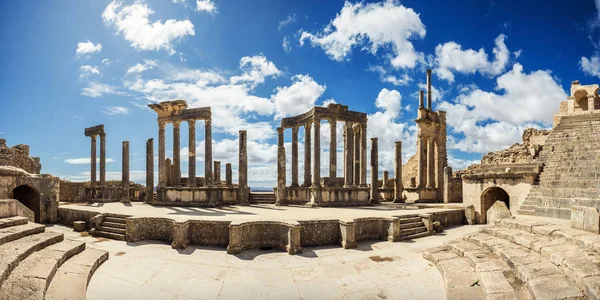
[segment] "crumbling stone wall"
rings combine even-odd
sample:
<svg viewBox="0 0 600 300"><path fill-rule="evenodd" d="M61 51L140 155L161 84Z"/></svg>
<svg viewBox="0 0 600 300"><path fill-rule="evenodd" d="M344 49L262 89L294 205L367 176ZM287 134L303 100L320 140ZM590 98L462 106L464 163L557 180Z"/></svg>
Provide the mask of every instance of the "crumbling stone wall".
<svg viewBox="0 0 600 300"><path fill-rule="evenodd" d="M60 201L70 202L81 201L86 201L90 200L88 195L86 195L86 187L90 188L90 182L73 182L66 180L60 180Z"/></svg>
<svg viewBox="0 0 600 300"><path fill-rule="evenodd" d="M481 164L500 164L523 163L528 163L533 161L532 149L544 144L545 138L550 134L550 130L542 130L531 128L529 128L524 130L522 137L523 143L521 144L518 143L514 144L508 148L494 152L489 152L482 157Z"/></svg>
<svg viewBox="0 0 600 300"><path fill-rule="evenodd" d="M29 173L36 174L40 174L41 169L41 165L39 157L29 157L29 146L22 144L16 145L10 148L6 146L6 139L0 139L0 166L11 166L20 168L24 170Z"/></svg>
<svg viewBox="0 0 600 300"><path fill-rule="evenodd" d="M402 177L403 187L406 188L410 187L411 178L416 178L418 173L418 159L417 155L413 155L407 162L406 164L403 164L402 169Z"/></svg>

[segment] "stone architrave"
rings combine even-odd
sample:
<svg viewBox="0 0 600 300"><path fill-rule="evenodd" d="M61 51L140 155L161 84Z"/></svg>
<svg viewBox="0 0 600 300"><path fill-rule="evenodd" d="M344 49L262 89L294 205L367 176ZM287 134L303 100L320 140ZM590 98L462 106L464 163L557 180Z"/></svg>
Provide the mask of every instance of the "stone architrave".
<svg viewBox="0 0 600 300"><path fill-rule="evenodd" d="M129 177L129 141L123 141L122 148L122 193L121 202L128 203L130 202Z"/></svg>
<svg viewBox="0 0 600 300"><path fill-rule="evenodd" d="M232 186L232 167L231 163L227 163L226 166L226 170L225 174L226 178L226 185L228 186Z"/></svg>
<svg viewBox="0 0 600 300"><path fill-rule="evenodd" d="M495 224L498 220L508 218L512 218L512 213L511 215L510 211L506 205L503 201L497 201L487 210L486 215L486 219L488 224Z"/></svg>
<svg viewBox="0 0 600 300"><path fill-rule="evenodd" d="M248 187L248 167L247 144L247 132L244 130L239 130L239 152L238 175L239 191L239 195L238 204L243 205L248 205L249 190Z"/></svg>
<svg viewBox="0 0 600 300"><path fill-rule="evenodd" d="M379 194L378 191L378 138L371 138L371 175L370 198L370 203L378 203Z"/></svg>
<svg viewBox="0 0 600 300"><path fill-rule="evenodd" d="M154 186L154 157L153 138L147 139L146 150L146 202L150 204L153 200Z"/></svg>
<svg viewBox="0 0 600 300"><path fill-rule="evenodd" d="M395 179L394 180L394 203L400 203L404 202L402 195L403 191L402 180L402 142L398 140L395 144L394 172Z"/></svg>

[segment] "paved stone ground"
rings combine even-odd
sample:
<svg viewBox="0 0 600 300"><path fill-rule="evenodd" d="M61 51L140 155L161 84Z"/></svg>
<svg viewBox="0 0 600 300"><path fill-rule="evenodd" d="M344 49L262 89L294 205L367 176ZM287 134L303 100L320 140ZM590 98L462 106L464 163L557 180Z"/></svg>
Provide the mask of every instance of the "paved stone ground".
<svg viewBox="0 0 600 300"><path fill-rule="evenodd" d="M118 202L106 203L81 203L71 204L62 201L59 206L63 208L77 209L107 213L121 214L133 216L152 216L169 217L177 220L186 219L255 220L261 219L276 220L290 219L297 220L334 218L339 219L346 218L391 216L423 213L447 210L451 208L462 208L462 205L432 205L428 208L418 209L402 209L402 207L419 208L415 204L370 206L366 207L316 208L304 206L278 206L266 204L246 206L228 206L216 208L176 207L167 207L153 206L142 203L123 204ZM420 207L425 207L421 203Z"/></svg>
<svg viewBox="0 0 600 300"><path fill-rule="evenodd" d="M102 299L324 299L445 299L446 295L442 278L436 267L422 258L423 251L477 230L481 226L464 226L452 228L441 234L404 242L362 242L357 249L346 250L338 247L309 247L300 255L289 255L283 252L254 250L247 251L239 255L228 255L224 248L214 248L190 246L184 250L173 250L168 244L156 242L128 243L89 236L75 232L71 228L60 225L48 226L49 231L65 232L65 237L87 242L87 246L110 251L110 259L102 265L92 278L86 297L91 300Z"/></svg>

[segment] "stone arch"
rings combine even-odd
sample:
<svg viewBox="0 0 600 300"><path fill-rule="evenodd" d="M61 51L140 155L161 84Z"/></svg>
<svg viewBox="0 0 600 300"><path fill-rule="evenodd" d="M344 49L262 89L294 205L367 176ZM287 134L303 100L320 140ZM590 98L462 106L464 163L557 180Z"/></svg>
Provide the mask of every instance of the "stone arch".
<svg viewBox="0 0 600 300"><path fill-rule="evenodd" d="M583 111L587 111L588 109L588 95L587 91L583 90L579 90L574 93L574 97L576 102Z"/></svg>
<svg viewBox="0 0 600 300"><path fill-rule="evenodd" d="M499 187L495 186L494 187L490 187L483 191L481 195L481 213L480 220L482 224L487 223L486 216L487 210L497 201L503 201L510 210L510 197L508 193L503 189Z"/></svg>
<svg viewBox="0 0 600 300"><path fill-rule="evenodd" d="M20 185L12 190L12 198L17 200L34 212L34 220L38 223L40 222L41 208L41 200L39 191L32 187L28 185Z"/></svg>

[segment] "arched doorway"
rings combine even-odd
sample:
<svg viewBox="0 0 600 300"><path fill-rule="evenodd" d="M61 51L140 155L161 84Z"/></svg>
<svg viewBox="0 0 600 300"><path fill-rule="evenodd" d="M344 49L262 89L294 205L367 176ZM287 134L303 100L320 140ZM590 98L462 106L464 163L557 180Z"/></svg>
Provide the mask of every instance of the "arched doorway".
<svg viewBox="0 0 600 300"><path fill-rule="evenodd" d="M503 201L510 210L510 198L507 192L503 189L499 187L490 187L483 192L481 196L481 215L480 220L482 224L487 223L486 216L487 210L497 201Z"/></svg>
<svg viewBox="0 0 600 300"><path fill-rule="evenodd" d="M22 185L17 187L12 191L13 199L16 199L31 210L32 210L34 214L34 218L35 222L40 223L40 195L38 191L31 187L26 185Z"/></svg>

